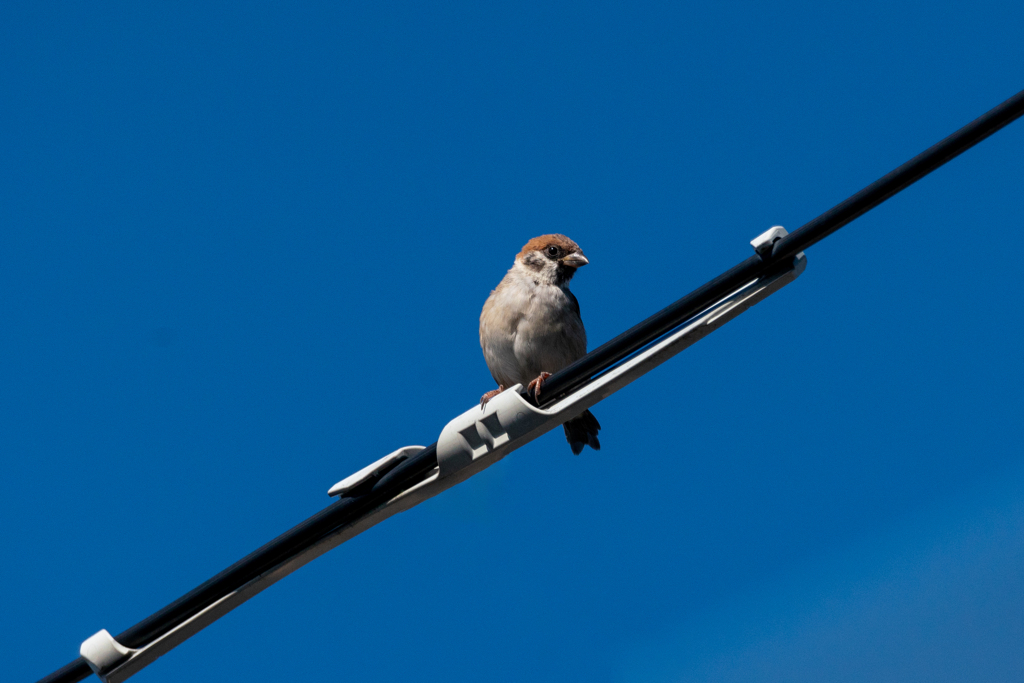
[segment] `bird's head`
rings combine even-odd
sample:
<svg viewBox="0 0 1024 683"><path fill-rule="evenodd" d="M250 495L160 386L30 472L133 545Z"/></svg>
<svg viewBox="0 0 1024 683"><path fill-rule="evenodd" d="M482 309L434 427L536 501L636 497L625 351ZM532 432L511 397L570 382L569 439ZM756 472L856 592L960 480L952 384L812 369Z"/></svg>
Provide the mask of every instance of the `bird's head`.
<svg viewBox="0 0 1024 683"><path fill-rule="evenodd" d="M566 236L559 234L550 234L536 237L528 241L516 258L516 264L527 270L537 281L546 284L561 285L569 281L575 273L576 269L589 263L577 244Z"/></svg>

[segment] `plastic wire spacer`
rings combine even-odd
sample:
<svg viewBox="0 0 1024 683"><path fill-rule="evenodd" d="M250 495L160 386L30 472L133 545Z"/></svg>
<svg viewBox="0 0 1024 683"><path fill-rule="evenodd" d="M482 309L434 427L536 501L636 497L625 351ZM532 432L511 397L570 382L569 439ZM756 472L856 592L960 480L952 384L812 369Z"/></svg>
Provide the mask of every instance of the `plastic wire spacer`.
<svg viewBox="0 0 1024 683"><path fill-rule="evenodd" d="M126 647L117 642L106 629L102 629L84 641L80 647L80 654L97 676L106 683L106 675L118 666L136 654L138 650Z"/></svg>
<svg viewBox="0 0 1024 683"><path fill-rule="evenodd" d="M464 469L476 465L467 476L497 461L509 451L538 436L552 427L551 423L559 418L562 411L542 410L528 403L519 392L523 385L517 384L492 398L482 407L475 407L458 416L446 425L437 441L437 456L440 479L447 478ZM571 414L561 418L567 420ZM576 414L583 412L583 407Z"/></svg>

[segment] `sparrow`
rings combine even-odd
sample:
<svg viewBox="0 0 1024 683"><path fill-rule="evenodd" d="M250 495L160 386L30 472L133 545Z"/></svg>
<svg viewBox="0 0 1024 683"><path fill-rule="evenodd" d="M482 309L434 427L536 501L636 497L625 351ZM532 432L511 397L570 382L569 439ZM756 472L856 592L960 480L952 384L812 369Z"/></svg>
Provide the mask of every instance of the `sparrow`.
<svg viewBox="0 0 1024 683"><path fill-rule="evenodd" d="M549 234L530 239L516 257L513 265L485 302L480 319L480 341L485 361L498 388L481 396L481 406L507 388L517 384L525 385L538 400L544 380L586 354L587 342L578 302L568 286L577 269L590 263L576 243L562 234ZM562 424L573 454L578 455L587 444L597 451L601 448L597 436L601 426L590 410Z"/></svg>

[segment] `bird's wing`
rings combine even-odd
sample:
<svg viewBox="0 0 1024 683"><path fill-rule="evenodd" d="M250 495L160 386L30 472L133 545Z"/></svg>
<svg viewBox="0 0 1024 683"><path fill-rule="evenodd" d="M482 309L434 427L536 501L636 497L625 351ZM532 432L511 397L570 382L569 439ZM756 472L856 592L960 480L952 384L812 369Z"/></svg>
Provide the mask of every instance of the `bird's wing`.
<svg viewBox="0 0 1024 683"><path fill-rule="evenodd" d="M566 294L569 301L572 309L580 320L582 322L580 307L577 299L570 290L564 289L565 294Z"/></svg>

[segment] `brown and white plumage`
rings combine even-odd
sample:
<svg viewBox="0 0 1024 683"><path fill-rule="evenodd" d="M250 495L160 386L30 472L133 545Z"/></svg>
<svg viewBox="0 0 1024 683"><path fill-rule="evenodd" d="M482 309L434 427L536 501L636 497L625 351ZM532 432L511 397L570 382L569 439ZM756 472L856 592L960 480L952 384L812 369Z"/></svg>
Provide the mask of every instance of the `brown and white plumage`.
<svg viewBox="0 0 1024 683"><path fill-rule="evenodd" d="M564 235L553 234L532 238L518 254L512 267L486 301L480 319L480 339L486 363L500 389L484 395L483 403L504 389L520 383L540 394L544 379L586 354L587 342L578 302L567 286L578 268L589 263L577 244ZM600 425L589 410L562 425L572 449L576 455L587 445L599 450L598 432Z"/></svg>

